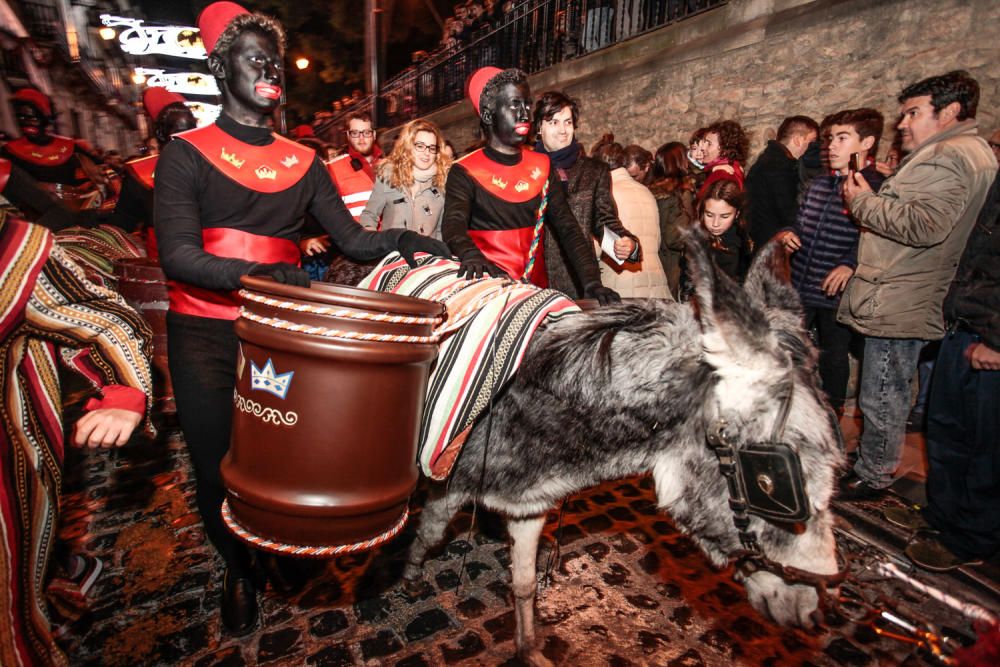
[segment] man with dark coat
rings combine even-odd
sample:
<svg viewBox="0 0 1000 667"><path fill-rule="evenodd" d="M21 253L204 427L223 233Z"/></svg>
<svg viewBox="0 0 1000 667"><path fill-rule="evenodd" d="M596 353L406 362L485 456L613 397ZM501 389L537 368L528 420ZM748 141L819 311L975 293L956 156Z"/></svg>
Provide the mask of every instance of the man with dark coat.
<svg viewBox="0 0 1000 667"><path fill-rule="evenodd" d="M1000 449L1000 309L1000 177L994 181L967 244L958 269L942 308L949 330L942 341L935 366L928 407L927 434L928 459L926 525L937 533L919 536L904 551L916 565L934 571L949 570L972 561L992 558L1000 549L1000 469L996 464Z"/></svg>
<svg viewBox="0 0 1000 667"><path fill-rule="evenodd" d="M536 103L534 115L534 127L539 136L534 151L547 154L566 190L568 202L585 236L600 243L606 227L619 237L615 244L615 255L620 260L639 261L640 249L637 239L620 221L611 190L610 170L604 162L583 155L583 148L575 138L575 130L579 123L579 112L577 102L559 91L547 91ZM563 292L575 299L583 298L583 287L569 271L567 258L550 229L545 230L546 265L549 287Z"/></svg>
<svg viewBox="0 0 1000 667"><path fill-rule="evenodd" d="M750 236L755 249L762 247L779 230L791 228L795 222L798 206L799 171L798 162L818 133L818 124L812 119L804 115L785 118L779 127L776 140L771 140L749 171L745 182L746 200L745 221L749 226Z"/></svg>
<svg viewBox="0 0 1000 667"><path fill-rule="evenodd" d="M283 81L284 31L278 22L229 2L216 2L203 9L198 22L208 55L207 65L221 87L222 111L216 123L180 134L162 150L155 179L154 222L162 266L169 281L170 304L167 319L170 369L180 423L196 475L198 506L208 538L226 562L220 611L225 629L238 636L254 630L258 615L256 589L252 577L253 553L230 533L220 514L225 494L219 465L229 448L239 343L233 327L239 311L236 293L243 275L265 276L292 285L309 286L308 274L300 268L298 242L305 212L310 212L348 258L369 262L397 249L411 263L416 251L448 256L442 243L408 230L370 232L354 222L315 151L271 132L268 121L280 102ZM264 566L273 586L288 591L291 583L281 561L267 559Z"/></svg>

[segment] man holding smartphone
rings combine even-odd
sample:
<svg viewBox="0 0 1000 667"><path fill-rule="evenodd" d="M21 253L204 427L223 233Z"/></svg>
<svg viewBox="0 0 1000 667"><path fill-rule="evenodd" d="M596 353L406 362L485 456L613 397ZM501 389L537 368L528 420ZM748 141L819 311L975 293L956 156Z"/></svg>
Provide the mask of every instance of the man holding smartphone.
<svg viewBox="0 0 1000 667"><path fill-rule="evenodd" d="M945 337L942 303L997 168L997 161L985 140L978 136L975 118L979 99L979 83L963 70L925 79L905 88L899 95L903 148L910 153L876 193L861 174L851 174L844 184L844 201L861 228L857 268L848 283L838 311L838 320L866 336L859 402L865 418L858 459L853 472L841 480L841 499L876 499L892 483L902 455L912 382L921 349L929 342Z"/></svg>
<svg viewBox="0 0 1000 667"><path fill-rule="evenodd" d="M812 331L820 349L819 371L822 384L832 406L840 413L845 403L849 374L848 353L853 334L849 328L837 322L836 314L842 292L857 264L859 229L846 210L842 194L842 184L855 173L860 173L872 189L879 189L884 178L869 162L868 155L874 155L883 131L884 121L882 114L869 108L839 111L823 121L829 129L825 139L829 146L829 165L833 173L819 175L811 181L793 226L778 236L792 254L792 281L799 293L804 309L804 326Z"/></svg>

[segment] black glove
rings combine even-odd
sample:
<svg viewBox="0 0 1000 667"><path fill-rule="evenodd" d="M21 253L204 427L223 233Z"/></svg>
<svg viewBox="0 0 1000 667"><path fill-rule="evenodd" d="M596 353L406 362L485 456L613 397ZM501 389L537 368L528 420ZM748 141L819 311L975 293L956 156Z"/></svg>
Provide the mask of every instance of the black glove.
<svg viewBox="0 0 1000 667"><path fill-rule="evenodd" d="M417 267L415 256L415 252L424 252L436 256L450 258L452 255L447 245L441 241L408 230L399 236L397 243L397 250L411 268Z"/></svg>
<svg viewBox="0 0 1000 667"><path fill-rule="evenodd" d="M487 275L494 277L507 277L506 272L487 259L478 251L467 252L460 260L460 267L457 274L457 278L477 279Z"/></svg>
<svg viewBox="0 0 1000 667"><path fill-rule="evenodd" d="M254 276L265 276L270 277L277 282L299 287L308 287L312 284L308 272L292 264L283 262L276 263L258 263L253 266L247 275Z"/></svg>
<svg viewBox="0 0 1000 667"><path fill-rule="evenodd" d="M584 288L584 296L587 298L597 299L600 305L605 306L621 302L621 297L617 292L600 284L591 284Z"/></svg>

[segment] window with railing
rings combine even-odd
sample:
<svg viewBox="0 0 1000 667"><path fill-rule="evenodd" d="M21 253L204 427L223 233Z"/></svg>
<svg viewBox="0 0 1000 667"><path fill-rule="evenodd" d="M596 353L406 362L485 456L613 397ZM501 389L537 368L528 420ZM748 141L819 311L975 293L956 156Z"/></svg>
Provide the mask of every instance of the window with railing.
<svg viewBox="0 0 1000 667"><path fill-rule="evenodd" d="M55 41L61 41L63 34L63 21L58 7L53 2L23 1L19 3L25 20L25 27L33 37L40 40Z"/></svg>
<svg viewBox="0 0 1000 667"><path fill-rule="evenodd" d="M492 16L482 16L477 24L458 25L455 21L449 21L453 33L445 36L441 47L386 82L379 92L379 125L392 127L425 115L463 98L465 81L477 68L489 65L505 68L517 67L530 74L567 60L587 55L712 8L725 4L725 0L522 0L512 3L500 3ZM330 115L316 125L319 135L333 136L347 114L360 110L371 112L376 97L369 95Z"/></svg>
<svg viewBox="0 0 1000 667"><path fill-rule="evenodd" d="M24 79L28 79L28 74L25 70L22 51L18 46L10 49L0 49L0 76L8 80Z"/></svg>

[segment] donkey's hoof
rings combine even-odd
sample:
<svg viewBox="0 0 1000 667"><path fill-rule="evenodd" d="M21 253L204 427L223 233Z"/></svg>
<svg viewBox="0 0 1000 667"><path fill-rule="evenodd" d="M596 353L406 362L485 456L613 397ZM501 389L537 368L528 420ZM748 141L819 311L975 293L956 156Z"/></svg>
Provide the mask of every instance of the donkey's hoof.
<svg viewBox="0 0 1000 667"><path fill-rule="evenodd" d="M554 667L554 663L542 654L541 650L537 648L525 651L520 651L518 654L518 658L525 664L531 667Z"/></svg>
<svg viewBox="0 0 1000 667"><path fill-rule="evenodd" d="M425 579L404 579L402 586L403 593L410 599L422 599L433 595L433 590L430 584Z"/></svg>

